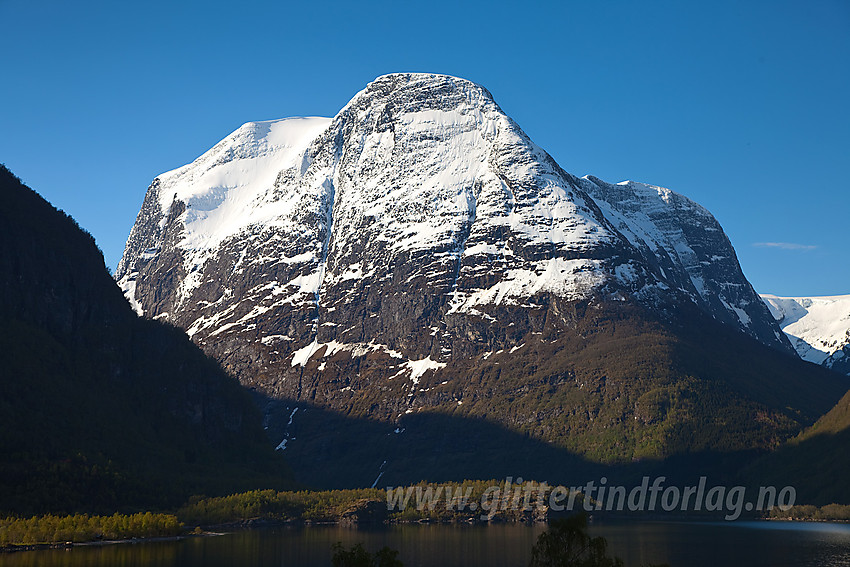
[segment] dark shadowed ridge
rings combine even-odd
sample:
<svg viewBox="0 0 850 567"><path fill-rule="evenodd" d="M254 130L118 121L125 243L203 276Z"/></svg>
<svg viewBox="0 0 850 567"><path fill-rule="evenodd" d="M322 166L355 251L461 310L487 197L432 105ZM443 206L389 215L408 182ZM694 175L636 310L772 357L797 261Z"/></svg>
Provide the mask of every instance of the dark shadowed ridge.
<svg viewBox="0 0 850 567"><path fill-rule="evenodd" d="M70 217L52 206L0 165L0 350L3 359L0 365L0 513L103 512L175 505L194 493L221 493L264 486L286 486L291 473L267 445L258 414L247 393L175 328L136 316L111 278L92 237Z"/></svg>
<svg viewBox="0 0 850 567"><path fill-rule="evenodd" d="M832 503L850 504L850 485L845 481L850 464L850 393L847 393L834 407L814 424L775 452L762 458L747 470L749 476L762 484L775 484L781 482L796 487L798 504L824 505Z"/></svg>

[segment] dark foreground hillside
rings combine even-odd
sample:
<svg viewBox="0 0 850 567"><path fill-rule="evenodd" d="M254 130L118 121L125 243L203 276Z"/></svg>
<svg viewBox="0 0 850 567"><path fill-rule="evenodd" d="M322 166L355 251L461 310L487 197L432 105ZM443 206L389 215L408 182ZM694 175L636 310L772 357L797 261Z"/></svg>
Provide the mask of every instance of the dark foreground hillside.
<svg viewBox="0 0 850 567"><path fill-rule="evenodd" d="M136 317L105 268L103 258L90 235L22 183L4 167L0 166L0 435L0 513L102 512L179 504L192 494L208 494L285 484L288 470L267 445L256 407L239 385L189 341L183 332L156 322Z"/></svg>
<svg viewBox="0 0 850 567"><path fill-rule="evenodd" d="M775 453L766 456L750 468L751 477L770 483L781 479L795 486L797 493L797 501L803 504L827 505L833 503L850 504L850 484L846 481L850 467L850 393L848 393L828 413Z"/></svg>

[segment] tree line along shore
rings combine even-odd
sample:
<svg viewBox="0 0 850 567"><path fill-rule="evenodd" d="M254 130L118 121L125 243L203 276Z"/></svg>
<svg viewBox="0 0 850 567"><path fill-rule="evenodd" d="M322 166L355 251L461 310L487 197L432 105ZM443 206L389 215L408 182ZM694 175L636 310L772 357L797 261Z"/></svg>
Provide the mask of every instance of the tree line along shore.
<svg viewBox="0 0 850 567"><path fill-rule="evenodd" d="M362 489L315 491L291 491L257 490L220 497L193 497L181 508L165 513L144 512L107 515L74 514L70 515L47 514L25 518L11 516L0 519L0 547L4 550L28 549L36 546L69 545L90 542L170 537L203 532L202 528L229 526L253 526L265 524L340 524L430 522L529 522L550 520L548 509L537 507L536 502L513 501L519 505L494 506L485 514L469 505L481 502L486 492L498 488L506 504L514 493L502 481L466 481L462 483L420 484L400 489L419 496L429 492L434 495L424 503L420 498L396 499L384 489ZM850 521L850 505L830 504L822 507L799 505L784 511L777 508L760 517L764 519L808 521ZM451 496L463 494L465 506Z"/></svg>

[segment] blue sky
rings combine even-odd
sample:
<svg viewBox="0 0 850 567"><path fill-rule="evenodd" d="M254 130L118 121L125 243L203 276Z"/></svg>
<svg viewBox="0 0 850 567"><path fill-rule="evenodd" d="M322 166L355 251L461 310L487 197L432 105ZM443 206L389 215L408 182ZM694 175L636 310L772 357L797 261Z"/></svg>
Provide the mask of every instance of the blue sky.
<svg viewBox="0 0 850 567"><path fill-rule="evenodd" d="M0 0L2 82L0 86L0 161L94 235L111 268L116 265L149 183L160 173L188 163L246 121L301 115L331 116L377 75L399 71L446 72L487 86L503 109L568 171L614 182L629 179L665 186L694 199L715 213L735 246L744 271L758 291L786 295L850 294L850 20L850 4L845 0L739 2L497 2L213 2L43 2L36 0Z"/></svg>

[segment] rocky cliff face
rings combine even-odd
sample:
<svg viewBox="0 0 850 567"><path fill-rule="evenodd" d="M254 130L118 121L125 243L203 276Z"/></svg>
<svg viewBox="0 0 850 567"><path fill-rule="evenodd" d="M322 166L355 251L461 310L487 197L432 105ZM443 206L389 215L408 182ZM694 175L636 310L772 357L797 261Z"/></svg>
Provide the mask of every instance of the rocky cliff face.
<svg viewBox="0 0 850 567"><path fill-rule="evenodd" d="M788 354L794 351L741 272L733 249L715 219L702 207L669 190L633 183L615 185L567 174L502 111L484 88L459 78L421 74L398 74L380 77L355 96L333 119L300 118L244 125L193 163L158 177L150 187L115 276L139 314L177 324L245 384L295 407L299 401L351 414L395 422L410 413L463 404L470 375L504 357L521 357L524 346L560 343L567 335L587 337L601 313L639 313L661 322L674 321L680 312L694 312Z"/></svg>
<svg viewBox="0 0 850 567"><path fill-rule="evenodd" d="M778 332L754 289L742 272L734 248L720 225L710 212L695 202L668 189L629 181L612 185L591 176L581 179L582 185L600 207L606 217L639 252L643 263L652 267L671 288L684 292L688 298L715 319L731 327L739 329L767 345L787 352L789 344Z"/></svg>

